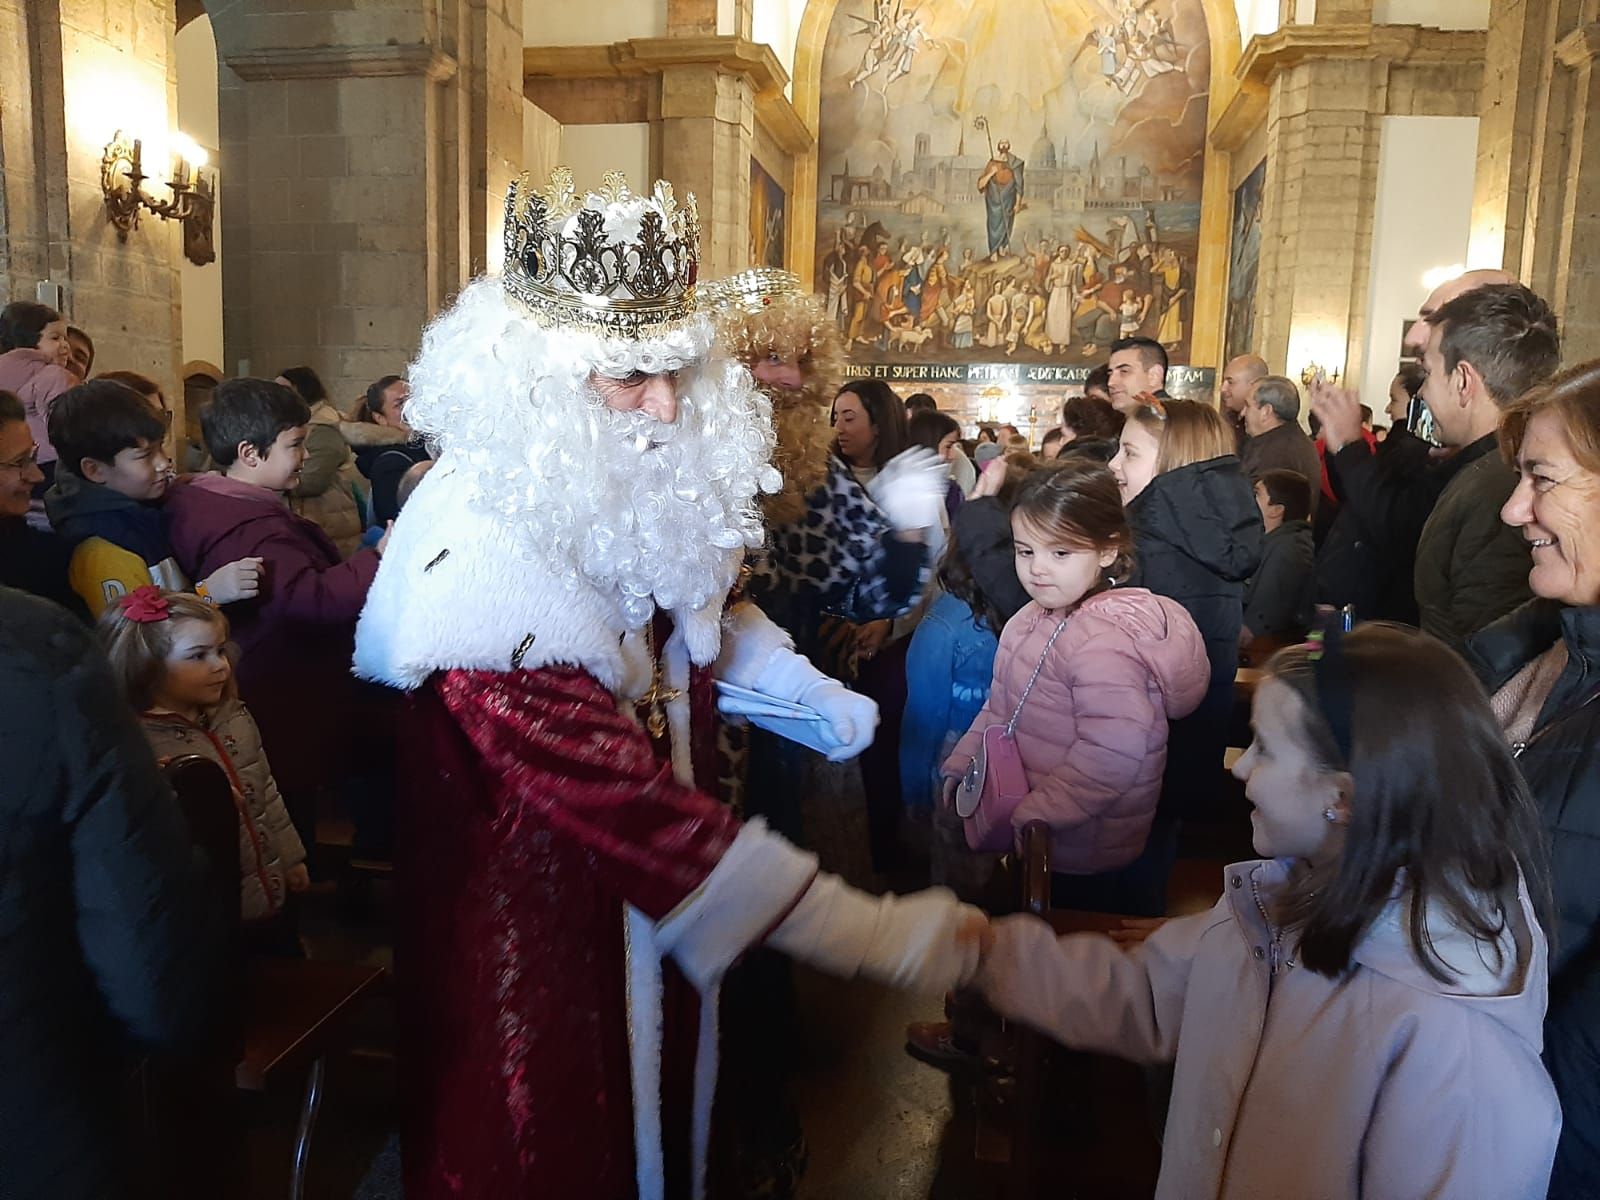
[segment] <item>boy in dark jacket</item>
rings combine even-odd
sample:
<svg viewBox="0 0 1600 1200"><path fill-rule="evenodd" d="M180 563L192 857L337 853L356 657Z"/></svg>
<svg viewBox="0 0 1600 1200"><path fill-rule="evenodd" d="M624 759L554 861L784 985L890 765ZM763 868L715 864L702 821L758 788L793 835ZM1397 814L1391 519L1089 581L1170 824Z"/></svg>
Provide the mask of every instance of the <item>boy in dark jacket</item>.
<svg viewBox="0 0 1600 1200"><path fill-rule="evenodd" d="M101 378L70 389L53 403L48 420L49 436L60 457L55 482L45 494L45 507L53 528L73 547L67 576L73 589L96 618L111 602L139 587L152 584L173 591L190 590L189 582L174 559L158 504L173 479L172 465L162 446L167 426L145 398L124 383ZM192 589L202 598L217 605L256 595L259 559L248 558L223 565Z"/></svg>
<svg viewBox="0 0 1600 1200"><path fill-rule="evenodd" d="M298 482L310 416L308 405L290 388L271 381L245 378L220 383L201 421L208 452L223 472L184 479L171 488L165 505L170 540L180 566L192 577L205 577L221 565L245 556L262 559L259 595L230 608L233 638L242 653L237 675L241 697L255 716L277 778L303 840L309 845L313 831L305 805L318 787L341 779L360 751L355 738L362 730L387 727L373 709L383 703L377 690L357 684L350 673L355 627L388 537L345 560L320 526L292 512L284 497Z"/></svg>
<svg viewBox="0 0 1600 1200"><path fill-rule="evenodd" d="M1260 566L1247 584L1244 597L1241 644L1246 646L1259 637L1281 642L1297 641L1304 636L1314 620L1313 597L1315 554L1310 523L1311 483L1304 474L1286 469L1265 470L1254 482L1254 494L1266 529Z"/></svg>

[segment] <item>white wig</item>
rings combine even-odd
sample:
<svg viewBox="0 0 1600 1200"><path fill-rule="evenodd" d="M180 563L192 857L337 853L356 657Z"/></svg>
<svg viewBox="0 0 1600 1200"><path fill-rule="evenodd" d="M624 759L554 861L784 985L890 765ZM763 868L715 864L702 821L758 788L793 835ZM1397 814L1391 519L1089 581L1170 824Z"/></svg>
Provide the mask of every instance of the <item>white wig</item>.
<svg viewBox="0 0 1600 1200"><path fill-rule="evenodd" d="M615 588L628 619L643 623L655 608L696 610L720 601L733 581L742 549L760 546L763 535L756 493L778 490L782 481L769 462L774 444L770 404L737 361L711 356L712 332L708 319L696 317L649 340L629 341L582 330L546 328L506 294L497 277L477 279L428 328L411 374L407 421L471 482L471 501L513 528L522 551L576 588L580 583ZM588 379L592 371L614 378L677 371L678 422L665 427L641 414L606 410Z"/></svg>

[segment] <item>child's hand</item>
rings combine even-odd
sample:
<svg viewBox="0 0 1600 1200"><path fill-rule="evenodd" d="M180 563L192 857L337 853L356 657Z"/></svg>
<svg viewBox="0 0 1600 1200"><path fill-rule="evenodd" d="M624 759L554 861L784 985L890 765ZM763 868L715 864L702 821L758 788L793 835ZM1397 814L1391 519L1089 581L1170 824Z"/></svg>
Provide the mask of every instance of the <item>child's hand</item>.
<svg viewBox="0 0 1600 1200"><path fill-rule="evenodd" d="M260 557L246 557L224 565L203 581L207 593L217 604L222 605L256 597L260 594L260 585L264 560Z"/></svg>
<svg viewBox="0 0 1600 1200"><path fill-rule="evenodd" d="M942 808L947 811L953 810L955 797L960 781L954 778L946 778L942 781L941 804Z"/></svg>
<svg viewBox="0 0 1600 1200"><path fill-rule="evenodd" d="M300 893L307 891L310 886L309 872L305 864L301 863L289 869L285 875L286 884L290 892Z"/></svg>
<svg viewBox="0 0 1600 1200"><path fill-rule="evenodd" d="M391 520L386 523L384 532L375 546L375 550L380 558L384 555L394 527L394 522Z"/></svg>

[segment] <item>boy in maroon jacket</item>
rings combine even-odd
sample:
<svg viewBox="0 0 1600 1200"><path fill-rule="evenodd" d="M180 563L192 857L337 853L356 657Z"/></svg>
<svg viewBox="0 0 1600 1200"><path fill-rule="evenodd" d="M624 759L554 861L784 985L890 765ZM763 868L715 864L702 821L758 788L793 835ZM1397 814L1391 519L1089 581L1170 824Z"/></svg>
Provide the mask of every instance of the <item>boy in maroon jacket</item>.
<svg viewBox="0 0 1600 1200"><path fill-rule="evenodd" d="M257 720L277 779L306 844L313 840L308 802L318 787L337 785L369 750L359 739L388 725L373 709L384 704L381 691L358 683L350 673L355 626L388 536L346 561L320 527L290 510L284 496L298 483L310 415L307 404L289 388L268 380L245 378L220 383L201 420L208 451L222 472L182 479L170 489L164 505L173 555L191 578L206 578L217 566L245 557L262 558L260 596L228 607L233 637L241 653L237 676L241 696Z"/></svg>

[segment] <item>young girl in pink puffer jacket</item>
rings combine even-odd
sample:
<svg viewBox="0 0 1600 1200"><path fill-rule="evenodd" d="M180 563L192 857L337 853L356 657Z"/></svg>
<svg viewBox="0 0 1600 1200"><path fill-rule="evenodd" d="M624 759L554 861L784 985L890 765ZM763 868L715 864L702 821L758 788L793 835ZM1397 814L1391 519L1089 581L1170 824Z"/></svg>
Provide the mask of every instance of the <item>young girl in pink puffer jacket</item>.
<svg viewBox="0 0 1600 1200"><path fill-rule="evenodd" d="M1020 490L1011 515L1017 574L1032 600L1009 621L1001 635L988 702L943 766L947 803L977 750L987 726L1007 723L1038 672L1016 723L1015 737L1029 791L1012 818L1015 829L1040 819L1052 829L1051 866L1056 873L1079 876L1102 875L1133 864L1143 850L1155 813L1165 762L1169 721L1192 713L1205 694L1210 675L1204 642L1191 616L1177 603L1143 589L1116 587L1131 570L1131 534L1111 472L1097 463L1077 461L1031 475ZM1087 893L1071 892L1073 905L1132 911L1135 905L1096 895L1092 886Z"/></svg>

